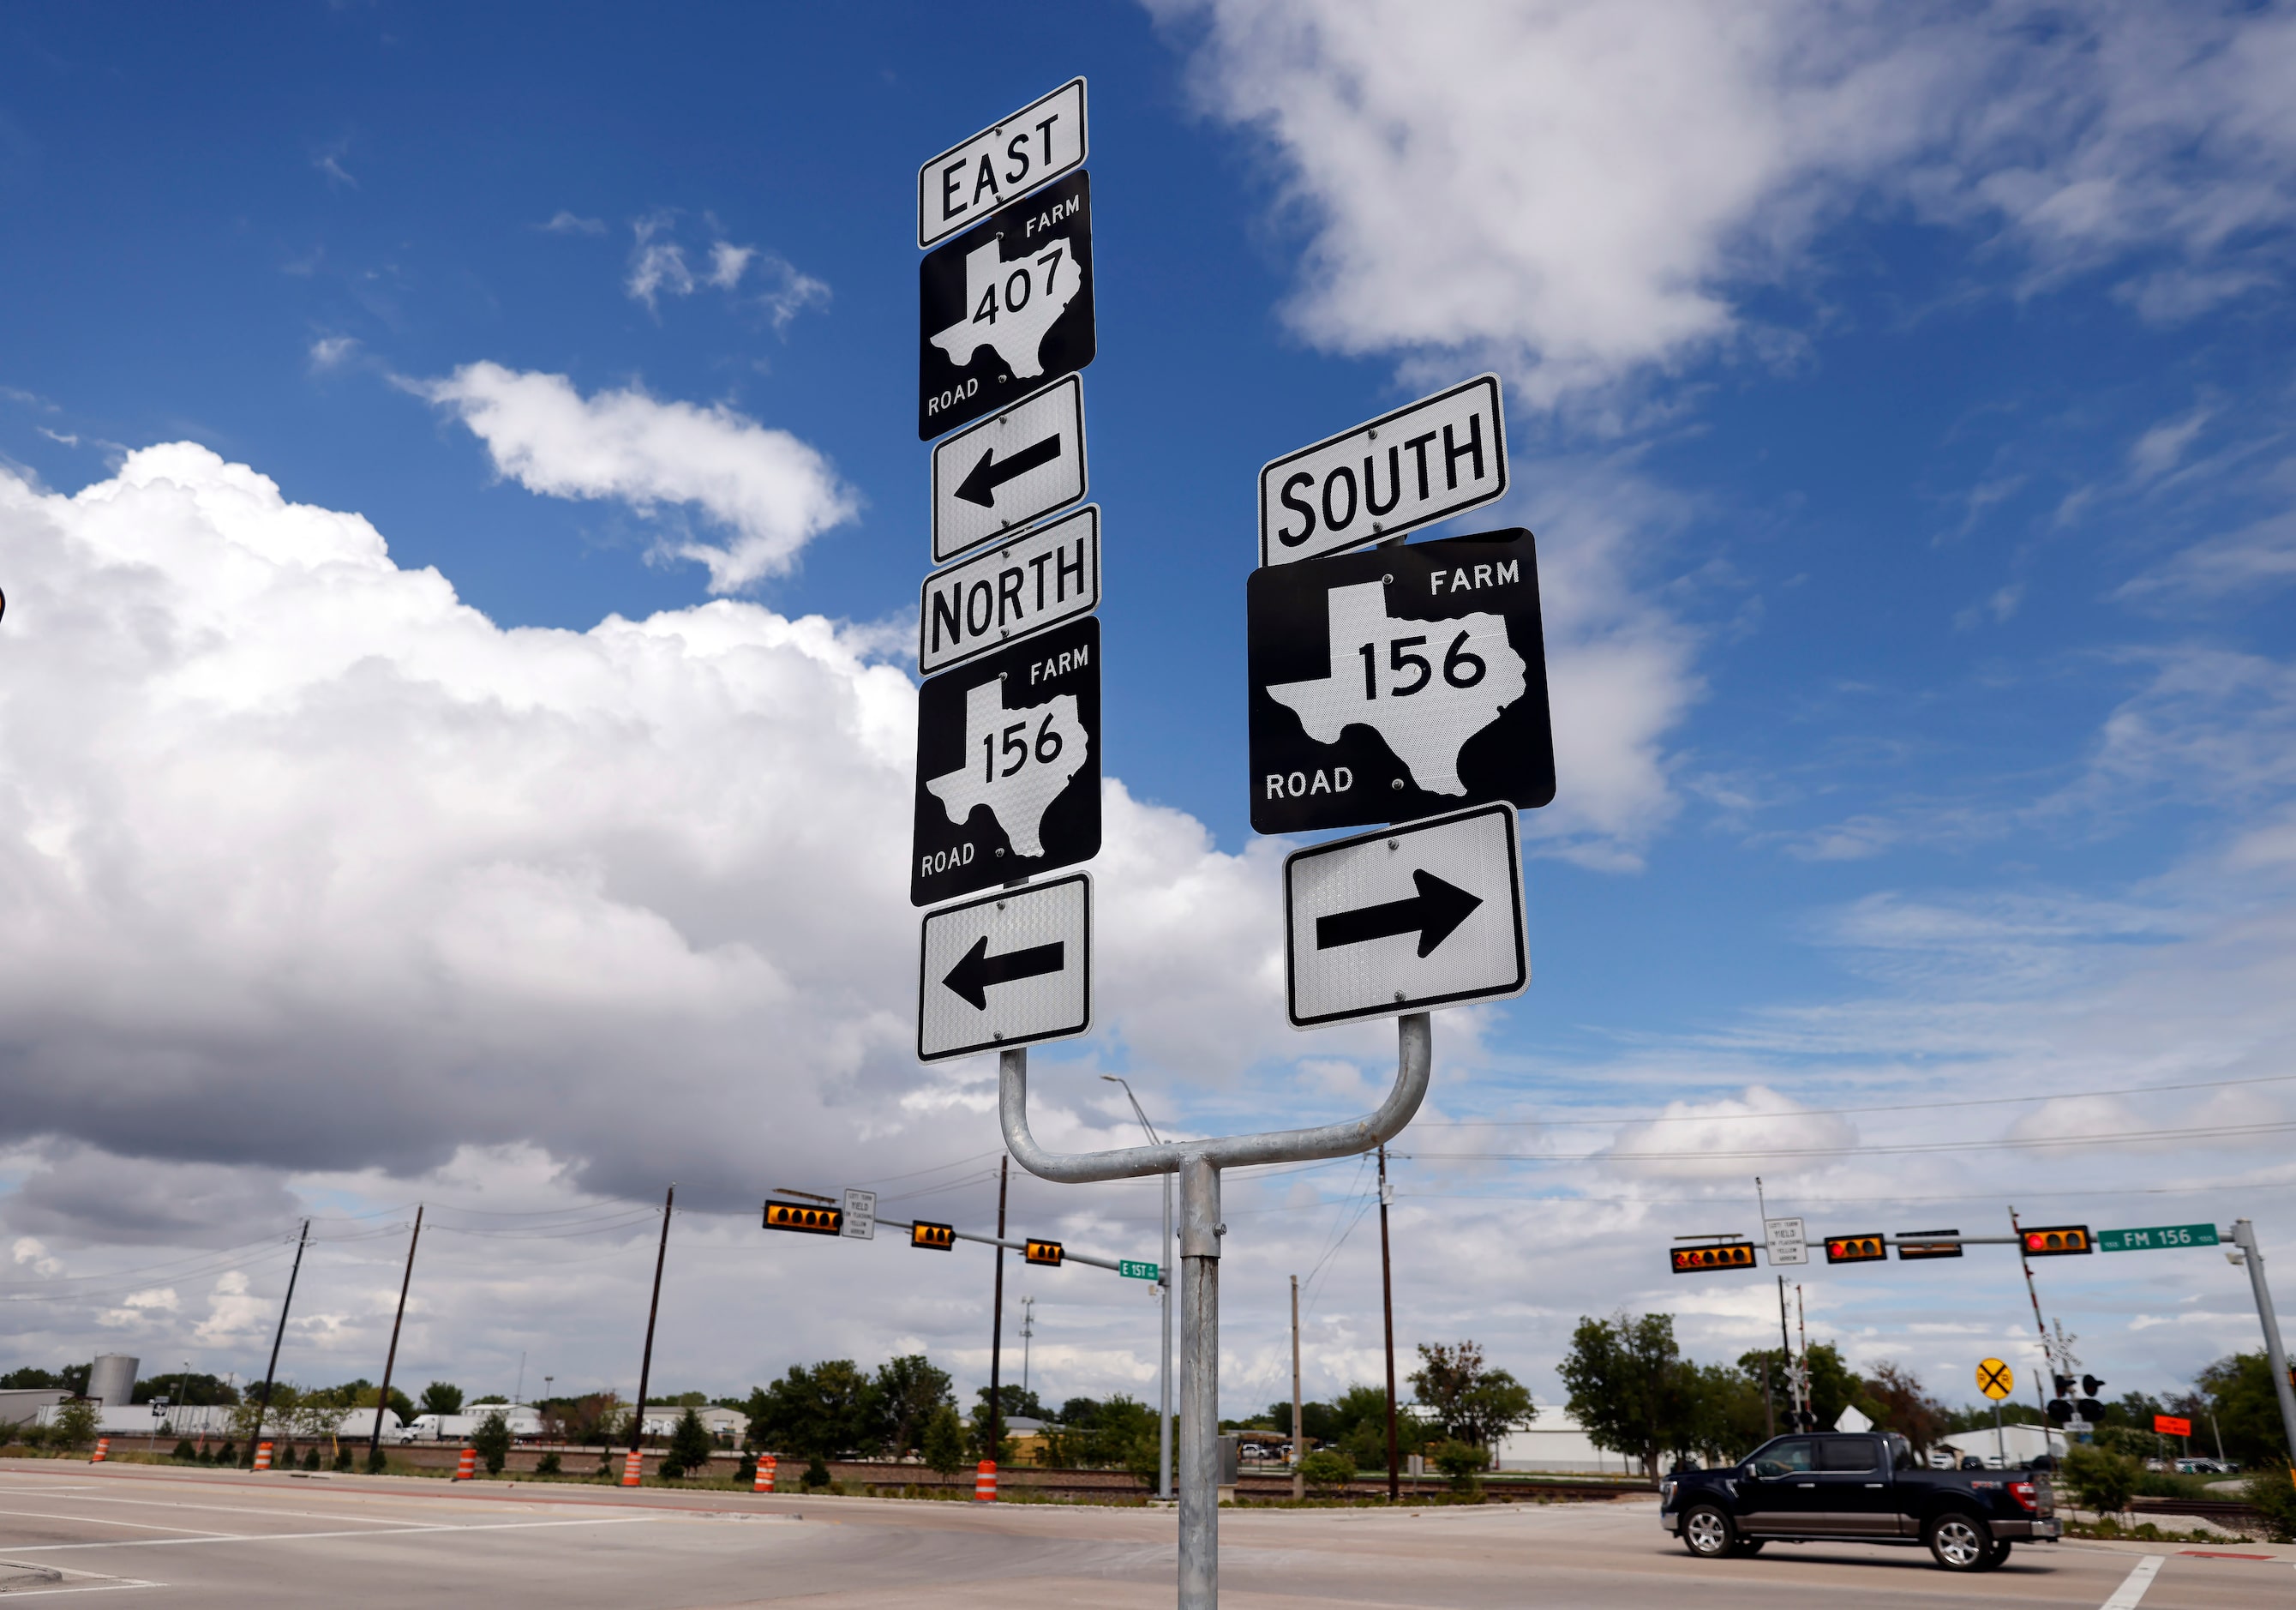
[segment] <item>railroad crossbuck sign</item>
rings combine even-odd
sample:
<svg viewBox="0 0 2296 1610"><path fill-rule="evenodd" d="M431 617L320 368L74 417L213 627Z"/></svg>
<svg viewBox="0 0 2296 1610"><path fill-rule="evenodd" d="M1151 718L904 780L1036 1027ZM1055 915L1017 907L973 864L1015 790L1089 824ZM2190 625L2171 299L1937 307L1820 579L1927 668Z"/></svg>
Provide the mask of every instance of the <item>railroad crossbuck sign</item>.
<svg viewBox="0 0 2296 1610"><path fill-rule="evenodd" d="M922 925L918 1056L926 1062L1086 1033L1091 1021L1090 881L1086 874L1077 874L999 892L926 915Z"/></svg>
<svg viewBox="0 0 2296 1610"><path fill-rule="evenodd" d="M925 257L920 264L920 356L919 439L926 441L997 411L1090 364L1097 349L1093 307L1088 175L1078 171L1004 209Z"/></svg>
<svg viewBox="0 0 2296 1610"><path fill-rule="evenodd" d="M936 445L932 451L932 553L936 564L1082 498L1087 487L1081 381L1073 375Z"/></svg>
<svg viewBox="0 0 2296 1610"><path fill-rule="evenodd" d="M1262 565L1287 564L1394 537L1492 501L1506 491L1507 479L1500 385L1496 375L1486 374L1279 458L1262 467L1259 483L1259 532Z"/></svg>
<svg viewBox="0 0 2296 1610"><path fill-rule="evenodd" d="M1527 809L1549 803L1555 790L1534 538L1517 529L1328 558L1314 564L1256 570L1247 582L1250 825L1264 834L1405 820L1500 799Z"/></svg>
<svg viewBox="0 0 2296 1610"><path fill-rule="evenodd" d="M924 163L919 170L917 246L922 249L976 221L1009 201L1082 164L1087 157L1086 81L1081 76Z"/></svg>
<svg viewBox="0 0 2296 1610"><path fill-rule="evenodd" d="M1288 1014L1292 1026L1302 1029L1352 1019L1392 1015L1520 994L1529 980L1514 808L1504 802L1309 848L1286 858L1285 910Z"/></svg>
<svg viewBox="0 0 2296 1610"><path fill-rule="evenodd" d="M1980 1362L1976 1371L1976 1383L1982 1393L1989 1399L1997 1401L2008 1397L2013 1389L2014 1378L2013 1368L2004 1361L1992 1357Z"/></svg>
<svg viewBox="0 0 2296 1610"><path fill-rule="evenodd" d="M922 906L1090 859L1101 847L1100 629L1097 617L1086 617L1049 628L926 681L920 689L911 880L912 903Z"/></svg>
<svg viewBox="0 0 2296 1610"><path fill-rule="evenodd" d="M1057 622L1095 610L1100 600L1099 510L1091 505L928 575L921 587L919 661L927 676Z"/></svg>

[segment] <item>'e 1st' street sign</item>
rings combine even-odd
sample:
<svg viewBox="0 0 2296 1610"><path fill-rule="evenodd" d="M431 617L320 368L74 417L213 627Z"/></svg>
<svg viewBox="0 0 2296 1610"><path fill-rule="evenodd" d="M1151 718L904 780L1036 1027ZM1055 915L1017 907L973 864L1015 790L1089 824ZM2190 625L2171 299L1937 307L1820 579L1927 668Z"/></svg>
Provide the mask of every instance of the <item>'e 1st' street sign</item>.
<svg viewBox="0 0 2296 1610"><path fill-rule="evenodd" d="M1080 873L987 896L925 915L922 924L918 1032L918 1056L927 1062L1086 1033L1091 1020L1091 891L1089 875Z"/></svg>
<svg viewBox="0 0 2296 1610"><path fill-rule="evenodd" d="M1262 467L1259 482L1260 563L1265 566L1289 563L1395 537L1494 500L1508 487L1501 389L1496 375L1486 374L1277 459Z"/></svg>
<svg viewBox="0 0 2296 1610"><path fill-rule="evenodd" d="M2099 1252L2117 1252L2138 1250L2155 1250L2220 1244L2217 1226L2212 1223L2148 1228L2099 1230L2096 1240Z"/></svg>
<svg viewBox="0 0 2296 1610"><path fill-rule="evenodd" d="M924 163L919 170L917 246L922 249L981 218L989 211L1084 163L1087 155L1086 79L1079 77Z"/></svg>
<svg viewBox="0 0 2296 1610"><path fill-rule="evenodd" d="M1325 558L1316 564L1258 569L1247 580L1250 824L1260 834L1284 834L1399 820L1500 799L1527 809L1548 804L1556 792L1533 536L1517 529Z"/></svg>
<svg viewBox="0 0 2296 1610"><path fill-rule="evenodd" d="M1529 979L1514 809L1503 802L1295 851L1285 862L1287 1007L1292 1026L1301 1029L1360 1018L1385 1016L1520 994Z"/></svg>
<svg viewBox="0 0 2296 1610"><path fill-rule="evenodd" d="M922 906L1092 858L1101 845L1100 622L1088 616L1061 624L927 680L920 690L911 888L913 904Z"/></svg>
<svg viewBox="0 0 2296 1610"><path fill-rule="evenodd" d="M1153 1280L1160 1278L1160 1268L1157 1263L1123 1260L1119 1260L1119 1270L1120 1277Z"/></svg>
<svg viewBox="0 0 2296 1610"><path fill-rule="evenodd" d="M1072 376L936 445L932 453L932 552L936 564L1083 497L1086 482L1081 379Z"/></svg>
<svg viewBox="0 0 2296 1610"><path fill-rule="evenodd" d="M1064 620L1095 610L1100 599L1099 508L1089 505L1068 516L1017 536L1004 545L927 576L921 588L919 662L922 672L929 675Z"/></svg>
<svg viewBox="0 0 2296 1610"><path fill-rule="evenodd" d="M927 441L1005 407L1089 365L1097 350L1092 284L1089 175L1078 170L1032 196L1005 207L920 261L919 439Z"/></svg>

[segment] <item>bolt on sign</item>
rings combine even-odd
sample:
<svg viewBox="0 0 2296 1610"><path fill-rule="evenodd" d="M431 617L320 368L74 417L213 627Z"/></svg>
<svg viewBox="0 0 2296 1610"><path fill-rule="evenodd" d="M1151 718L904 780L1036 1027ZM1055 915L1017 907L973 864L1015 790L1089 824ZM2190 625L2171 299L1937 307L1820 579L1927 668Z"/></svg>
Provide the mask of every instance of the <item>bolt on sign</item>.
<svg viewBox="0 0 2296 1610"><path fill-rule="evenodd" d="M1756 1267L1755 1244L1750 1241L1730 1241L1715 1244L1671 1249L1671 1270L1677 1274Z"/></svg>
<svg viewBox="0 0 2296 1610"><path fill-rule="evenodd" d="M1078 170L1030 197L1006 206L921 260L918 439L927 441L1001 409L1088 366L1097 352L1092 284L1089 175Z"/></svg>

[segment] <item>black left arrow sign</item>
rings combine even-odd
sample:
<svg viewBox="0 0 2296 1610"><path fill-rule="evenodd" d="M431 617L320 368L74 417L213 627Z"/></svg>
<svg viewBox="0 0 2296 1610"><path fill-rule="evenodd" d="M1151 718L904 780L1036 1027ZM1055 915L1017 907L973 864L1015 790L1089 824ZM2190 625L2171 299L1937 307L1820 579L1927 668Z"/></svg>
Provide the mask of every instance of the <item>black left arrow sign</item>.
<svg viewBox="0 0 2296 1610"><path fill-rule="evenodd" d="M1414 932L1419 934L1416 955L1423 958L1432 953L1483 901L1481 898L1464 891L1424 870L1414 870L1413 876L1418 892L1413 897L1319 917L1316 922L1316 949L1329 949Z"/></svg>
<svg viewBox="0 0 2296 1610"><path fill-rule="evenodd" d="M996 489L1028 472L1055 461L1060 456L1062 436L1057 433L1016 451L999 464L994 447L989 448L953 493L955 497L985 507L994 507Z"/></svg>
<svg viewBox="0 0 2296 1610"><path fill-rule="evenodd" d="M978 1010L987 1010L987 990L991 986L1061 972L1064 966L1064 941L1055 941L990 957L987 953L988 937L983 934L947 974L944 985Z"/></svg>

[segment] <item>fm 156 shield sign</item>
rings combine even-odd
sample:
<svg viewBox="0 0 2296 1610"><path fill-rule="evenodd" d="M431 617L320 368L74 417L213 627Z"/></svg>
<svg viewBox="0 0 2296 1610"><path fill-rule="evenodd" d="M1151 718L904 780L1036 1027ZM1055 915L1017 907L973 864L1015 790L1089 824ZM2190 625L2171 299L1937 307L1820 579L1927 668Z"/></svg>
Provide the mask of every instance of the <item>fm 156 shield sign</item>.
<svg viewBox="0 0 2296 1610"><path fill-rule="evenodd" d="M1404 820L1505 799L1523 809L1546 805L1556 793L1533 536L1518 529L1257 570L1247 581L1251 826L1264 834L1283 834Z"/></svg>
<svg viewBox="0 0 2296 1610"><path fill-rule="evenodd" d="M999 209L977 226L926 256L920 264L920 439L928 440L1005 407L1092 362L1096 348L1092 289L1088 174L1077 172L1029 198Z"/></svg>
<svg viewBox="0 0 2296 1610"><path fill-rule="evenodd" d="M912 903L922 906L1092 858L1101 846L1100 630L1097 618L1086 617L1046 630L927 681L921 689L912 865Z"/></svg>

